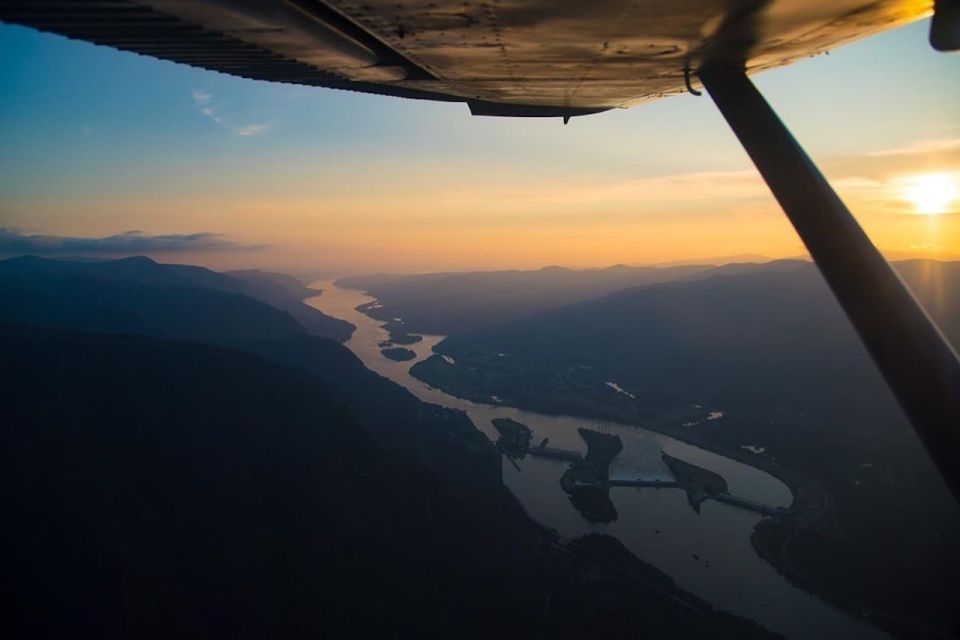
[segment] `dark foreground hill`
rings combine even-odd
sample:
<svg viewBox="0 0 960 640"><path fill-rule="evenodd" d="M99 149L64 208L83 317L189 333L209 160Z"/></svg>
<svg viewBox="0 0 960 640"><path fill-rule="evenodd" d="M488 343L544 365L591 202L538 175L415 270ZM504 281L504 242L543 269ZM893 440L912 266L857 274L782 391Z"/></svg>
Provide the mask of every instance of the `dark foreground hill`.
<svg viewBox="0 0 960 640"><path fill-rule="evenodd" d="M670 579L636 560L611 538L591 537L564 544L530 522L502 486L483 501L466 500L418 463L388 455L315 377L233 350L137 337L67 333L0 326L0 351L9 377L4 387L0 487L5 523L0 532L4 561L5 637L411 637L466 636L637 637L766 637L757 627L716 611L676 588Z"/></svg>
<svg viewBox="0 0 960 640"><path fill-rule="evenodd" d="M709 269L709 265L687 265L662 268L617 265L609 268L576 270L559 267L549 267L533 271L513 271L442 273L403 276L377 275L343 278L337 281L338 285L368 291L378 299L380 305L364 310L373 317L385 321L402 318L404 327L408 332L438 335L451 335L494 326L550 309L581 301L600 297L625 288L688 277Z"/></svg>
<svg viewBox="0 0 960 640"><path fill-rule="evenodd" d="M413 368L414 375L452 394L484 401L495 395L506 404L534 410L613 419L648 427L709 447L753 458L756 464L798 471L827 492L820 502L827 505L814 525L799 530L766 524L757 539L766 555L799 584L862 612L906 636L925 637L923 629L960 631L955 604L960 598L960 509L943 483L818 272L807 262L779 262L760 269L721 268L714 277L636 288L475 333L447 338L436 350L454 360L454 366L437 355ZM907 261L895 265L954 345L960 345L960 262Z"/></svg>

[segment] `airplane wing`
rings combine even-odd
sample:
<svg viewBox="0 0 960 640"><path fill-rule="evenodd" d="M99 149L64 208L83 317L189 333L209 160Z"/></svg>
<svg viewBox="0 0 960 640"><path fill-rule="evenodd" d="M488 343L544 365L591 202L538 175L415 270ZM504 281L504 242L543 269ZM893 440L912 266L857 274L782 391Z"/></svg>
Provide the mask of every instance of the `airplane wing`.
<svg viewBox="0 0 960 640"><path fill-rule="evenodd" d="M932 0L539 0L407 1L388 0L0 0L0 20L109 46L247 78L423 99L466 102L476 115L572 116L625 107L685 91L685 69L696 69L706 60L728 58L754 72L822 53L844 43L924 17L932 11Z"/></svg>

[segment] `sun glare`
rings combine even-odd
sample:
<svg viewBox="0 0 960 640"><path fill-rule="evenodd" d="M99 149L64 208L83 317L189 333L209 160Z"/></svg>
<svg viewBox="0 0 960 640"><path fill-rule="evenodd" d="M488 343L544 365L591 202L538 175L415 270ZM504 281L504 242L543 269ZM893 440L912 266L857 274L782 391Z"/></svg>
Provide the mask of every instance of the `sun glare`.
<svg viewBox="0 0 960 640"><path fill-rule="evenodd" d="M926 174L913 176L905 180L902 194L905 199L912 203L917 213L929 215L943 214L958 195L958 187L953 177L949 174L941 173L939 174Z"/></svg>

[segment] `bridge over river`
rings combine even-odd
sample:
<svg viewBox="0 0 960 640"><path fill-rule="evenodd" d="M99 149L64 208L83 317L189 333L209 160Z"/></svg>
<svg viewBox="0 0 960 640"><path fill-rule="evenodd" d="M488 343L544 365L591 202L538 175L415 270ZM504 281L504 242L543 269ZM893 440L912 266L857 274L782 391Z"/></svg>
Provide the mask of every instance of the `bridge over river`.
<svg viewBox="0 0 960 640"><path fill-rule="evenodd" d="M627 487L665 489L681 489L688 493L691 505L698 509L700 503L709 499L774 518L783 518L794 514L793 510L789 508L769 505L756 501L733 495L725 491L718 491L707 489L697 483L680 480L676 478L639 477L641 478L615 478L593 481L576 480L570 485L578 488L607 490L613 487ZM584 456L577 452L544 445L531 446L526 452L532 456L576 463L584 461ZM663 455L669 467L674 468L677 461L664 453Z"/></svg>
<svg viewBox="0 0 960 640"><path fill-rule="evenodd" d="M793 514L794 510L784 507L767 505L753 500L732 495L726 492L704 492L696 485L676 480L658 479L640 479L612 479L607 482L610 487L667 488L678 488L697 495L700 501L710 499L764 515L772 517L785 517Z"/></svg>

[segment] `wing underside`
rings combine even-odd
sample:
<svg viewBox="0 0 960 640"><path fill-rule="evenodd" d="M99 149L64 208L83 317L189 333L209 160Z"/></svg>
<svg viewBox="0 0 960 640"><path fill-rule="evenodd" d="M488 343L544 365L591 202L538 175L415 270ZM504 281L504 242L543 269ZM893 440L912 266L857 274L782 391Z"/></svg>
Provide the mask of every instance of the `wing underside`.
<svg viewBox="0 0 960 640"><path fill-rule="evenodd" d="M425 99L468 102L475 113L497 115L577 115L632 105L684 91L686 68L695 70L706 61L745 65L750 72L782 65L823 52L841 44L930 14L932 0L591 0L496 0L475 2L347 0L0 0L0 19L108 46L248 78Z"/></svg>

